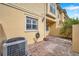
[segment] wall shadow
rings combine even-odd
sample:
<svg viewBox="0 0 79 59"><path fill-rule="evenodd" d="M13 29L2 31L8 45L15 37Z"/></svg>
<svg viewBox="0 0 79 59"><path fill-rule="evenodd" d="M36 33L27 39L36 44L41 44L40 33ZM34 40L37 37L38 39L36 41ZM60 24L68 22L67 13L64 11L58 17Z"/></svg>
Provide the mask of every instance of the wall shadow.
<svg viewBox="0 0 79 59"><path fill-rule="evenodd" d="M0 24L0 55L2 55L3 48L3 44L5 41L6 39L7 41L7 38L3 28L2 24Z"/></svg>

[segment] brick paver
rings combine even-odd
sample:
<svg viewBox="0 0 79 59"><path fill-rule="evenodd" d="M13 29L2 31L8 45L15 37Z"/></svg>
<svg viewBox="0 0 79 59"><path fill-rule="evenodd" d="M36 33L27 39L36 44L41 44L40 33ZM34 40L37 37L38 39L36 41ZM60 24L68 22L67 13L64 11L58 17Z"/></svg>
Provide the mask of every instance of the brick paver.
<svg viewBox="0 0 79 59"><path fill-rule="evenodd" d="M49 40L47 41L41 41L37 43L30 45L29 46L29 51L32 56L73 56L71 55L75 56L79 55L78 53L72 51L71 48L72 45L70 40L65 39L56 37L48 37Z"/></svg>

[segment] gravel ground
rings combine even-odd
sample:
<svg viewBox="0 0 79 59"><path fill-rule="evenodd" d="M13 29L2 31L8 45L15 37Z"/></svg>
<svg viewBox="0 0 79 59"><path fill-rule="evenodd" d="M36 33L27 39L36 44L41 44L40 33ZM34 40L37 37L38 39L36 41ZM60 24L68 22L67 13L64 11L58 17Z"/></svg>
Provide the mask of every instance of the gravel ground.
<svg viewBox="0 0 79 59"><path fill-rule="evenodd" d="M48 37L49 40L47 41L41 41L37 43L30 45L29 46L29 53L33 56L79 56L79 54L75 52L71 51L71 45L72 45L70 40L60 38L54 37Z"/></svg>

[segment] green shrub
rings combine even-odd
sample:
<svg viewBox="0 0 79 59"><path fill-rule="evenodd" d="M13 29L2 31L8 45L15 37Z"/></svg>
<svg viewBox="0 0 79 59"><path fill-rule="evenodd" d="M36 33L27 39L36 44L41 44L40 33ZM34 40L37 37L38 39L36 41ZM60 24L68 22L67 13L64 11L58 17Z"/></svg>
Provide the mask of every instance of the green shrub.
<svg viewBox="0 0 79 59"><path fill-rule="evenodd" d="M62 28L60 30L60 34L64 36L64 37L68 37L68 38L72 37L72 25L79 24L79 19L77 17L76 19L72 18L74 19L70 18L69 19L64 21L63 24Z"/></svg>

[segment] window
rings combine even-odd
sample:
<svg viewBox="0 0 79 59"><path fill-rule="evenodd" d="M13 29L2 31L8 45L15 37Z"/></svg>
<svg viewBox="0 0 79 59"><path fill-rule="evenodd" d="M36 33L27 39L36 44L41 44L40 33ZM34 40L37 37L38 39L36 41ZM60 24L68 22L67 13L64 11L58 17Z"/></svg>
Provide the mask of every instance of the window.
<svg viewBox="0 0 79 59"><path fill-rule="evenodd" d="M30 17L26 17L26 30L37 30L38 28L38 20L34 18Z"/></svg>
<svg viewBox="0 0 79 59"><path fill-rule="evenodd" d="M54 4L50 4L50 11L55 14L56 10L55 9L55 5Z"/></svg>

